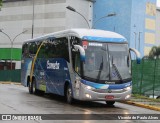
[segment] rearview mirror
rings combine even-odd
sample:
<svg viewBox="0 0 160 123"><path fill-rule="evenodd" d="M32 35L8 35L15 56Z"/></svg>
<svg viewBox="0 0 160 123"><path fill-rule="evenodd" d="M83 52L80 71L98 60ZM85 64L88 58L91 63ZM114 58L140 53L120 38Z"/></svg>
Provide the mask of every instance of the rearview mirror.
<svg viewBox="0 0 160 123"><path fill-rule="evenodd" d="M80 57L81 61L83 61L84 63L85 59L85 51L82 46L78 45L74 45L74 47L75 51L79 51L80 53Z"/></svg>
<svg viewBox="0 0 160 123"><path fill-rule="evenodd" d="M136 54L136 58L137 64L140 64L141 60L141 56L139 51L133 48L130 48L129 50L134 52Z"/></svg>

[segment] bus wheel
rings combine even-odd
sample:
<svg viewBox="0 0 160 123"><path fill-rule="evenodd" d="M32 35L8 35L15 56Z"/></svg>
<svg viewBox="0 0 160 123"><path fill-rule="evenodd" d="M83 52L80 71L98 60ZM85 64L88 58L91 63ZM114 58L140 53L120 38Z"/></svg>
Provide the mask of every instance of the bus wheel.
<svg viewBox="0 0 160 123"><path fill-rule="evenodd" d="M68 84L66 91L66 92L65 96L66 94L66 99L67 103L72 104L73 103L72 92L71 88Z"/></svg>
<svg viewBox="0 0 160 123"><path fill-rule="evenodd" d="M32 86L32 90L33 92L31 93L42 96L43 94L44 96L44 92L37 89L36 86L36 81L37 80L33 79Z"/></svg>
<svg viewBox="0 0 160 123"><path fill-rule="evenodd" d="M109 106L113 106L115 102L116 101L106 101L106 104Z"/></svg>
<svg viewBox="0 0 160 123"><path fill-rule="evenodd" d="M34 78L32 82L29 82L28 88L29 90L30 95L31 94L35 94L37 90L36 89L36 82Z"/></svg>
<svg viewBox="0 0 160 123"><path fill-rule="evenodd" d="M30 94L33 94L33 87L32 82L29 82L28 85L28 89Z"/></svg>
<svg viewBox="0 0 160 123"><path fill-rule="evenodd" d="M37 80L33 79L32 86L33 94L36 94L37 92L36 85L36 81Z"/></svg>

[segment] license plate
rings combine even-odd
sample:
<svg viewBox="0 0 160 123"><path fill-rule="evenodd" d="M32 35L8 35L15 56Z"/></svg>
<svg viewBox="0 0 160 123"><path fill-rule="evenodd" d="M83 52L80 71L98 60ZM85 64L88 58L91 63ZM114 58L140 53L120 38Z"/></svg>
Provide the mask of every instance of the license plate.
<svg viewBox="0 0 160 123"><path fill-rule="evenodd" d="M114 96L112 95L108 95L104 97L107 99L114 99Z"/></svg>

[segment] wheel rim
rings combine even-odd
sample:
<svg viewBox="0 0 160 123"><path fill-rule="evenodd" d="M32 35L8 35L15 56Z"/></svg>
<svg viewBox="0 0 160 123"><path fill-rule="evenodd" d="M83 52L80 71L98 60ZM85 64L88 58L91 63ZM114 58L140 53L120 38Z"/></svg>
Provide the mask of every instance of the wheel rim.
<svg viewBox="0 0 160 123"><path fill-rule="evenodd" d="M36 89L35 86L35 81L33 81L32 85L33 83L33 92L34 94Z"/></svg>

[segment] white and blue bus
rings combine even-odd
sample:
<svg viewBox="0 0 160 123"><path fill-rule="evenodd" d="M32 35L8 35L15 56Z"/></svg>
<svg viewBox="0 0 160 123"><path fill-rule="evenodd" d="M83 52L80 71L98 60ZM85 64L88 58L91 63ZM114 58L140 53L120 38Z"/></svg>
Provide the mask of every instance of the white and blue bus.
<svg viewBox="0 0 160 123"><path fill-rule="evenodd" d="M132 90L131 69L131 57L130 53L131 49L136 54L138 63L140 60L140 55L138 51L134 49L128 47L128 44L126 38L114 32L92 29L70 29L62 31L49 34L39 37L25 41L22 47L21 81L22 85L23 85L29 88L29 93L51 93L63 96L65 97L68 103L72 103L74 99L78 100L89 101L105 101L109 105L113 105L115 101L126 100L130 99Z"/></svg>

